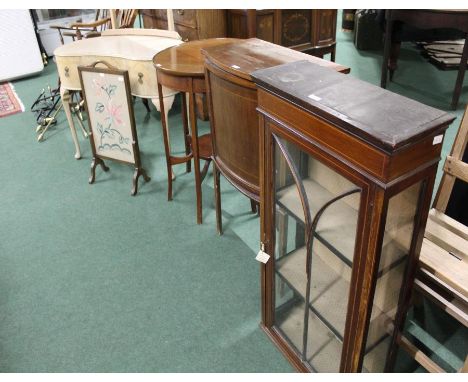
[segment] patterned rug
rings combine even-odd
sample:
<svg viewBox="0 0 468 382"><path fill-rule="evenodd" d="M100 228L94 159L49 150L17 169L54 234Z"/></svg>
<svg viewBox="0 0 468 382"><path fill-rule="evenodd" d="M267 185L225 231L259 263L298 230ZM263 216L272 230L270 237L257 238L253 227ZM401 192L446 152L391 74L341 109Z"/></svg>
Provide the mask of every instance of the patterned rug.
<svg viewBox="0 0 468 382"><path fill-rule="evenodd" d="M14 90L14 86L10 83L0 83L0 117L3 117L25 111L24 110L24 106Z"/></svg>

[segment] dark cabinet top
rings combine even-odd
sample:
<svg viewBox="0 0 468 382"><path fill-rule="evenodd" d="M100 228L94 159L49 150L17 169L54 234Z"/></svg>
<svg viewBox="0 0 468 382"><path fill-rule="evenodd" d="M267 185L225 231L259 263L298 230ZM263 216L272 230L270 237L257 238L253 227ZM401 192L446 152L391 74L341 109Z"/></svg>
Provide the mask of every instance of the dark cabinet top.
<svg viewBox="0 0 468 382"><path fill-rule="evenodd" d="M445 112L402 96L368 83L306 61L299 61L253 72L251 76L257 85L285 99L314 114L386 151L393 151L437 131L445 128L456 118Z"/></svg>

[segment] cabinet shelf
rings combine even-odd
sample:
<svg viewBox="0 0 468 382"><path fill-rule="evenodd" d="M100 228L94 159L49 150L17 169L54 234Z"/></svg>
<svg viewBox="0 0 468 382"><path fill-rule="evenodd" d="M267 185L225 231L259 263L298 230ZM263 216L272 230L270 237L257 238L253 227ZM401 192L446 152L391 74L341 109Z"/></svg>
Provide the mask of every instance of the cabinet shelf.
<svg viewBox="0 0 468 382"><path fill-rule="evenodd" d="M313 257L309 307L313 315L335 335L338 341L342 342L344 336L347 308L347 304L350 284L345 275L341 274L328 265L321 256L317 255ZM305 270L306 249L303 247L276 261L276 272L291 288L305 300L307 282ZM386 332L385 327L391 319L391 312L385 311L384 301L381 306L374 305L372 311L370 322L370 329L368 335L367 348L371 349L383 339L382 333Z"/></svg>
<svg viewBox="0 0 468 382"><path fill-rule="evenodd" d="M309 331L314 333L314 337L308 336L308 344L307 361L315 372L338 372L339 363L335 361L340 358L342 344L335 336L312 311L309 317ZM277 316L276 321L278 329L284 333L299 355L302 347L303 319L304 315L304 303L298 303L297 305L288 310L284 316Z"/></svg>
<svg viewBox="0 0 468 382"><path fill-rule="evenodd" d="M309 331L313 331L314 337L308 336L307 357L307 361L314 372L339 372L339 362L335 361L341 358L342 344L323 322L312 312L310 312L309 319ZM304 303L298 303L282 315L276 317L276 328L285 335L289 343L298 354L301 354L304 305ZM365 356L362 372L370 372L381 369L386 357L386 353L390 339L389 335L385 335L376 345L368 349Z"/></svg>
<svg viewBox="0 0 468 382"><path fill-rule="evenodd" d="M326 247L349 267L352 267L354 253L358 216L358 211L343 200L338 200L329 207L322 216L318 225L317 230L314 235L316 239ZM406 254L404 250L404 246L392 239L392 235L385 235L382 250L380 266L378 277L380 277L395 266L399 265L404 259ZM301 202L298 194L296 185L292 184L277 191L277 203L281 208L285 210L299 223L305 224L305 220ZM312 179L303 179L303 186L308 196L310 211L312 219L320 208L328 201L336 196ZM408 228L412 229L412 222L408 222Z"/></svg>
<svg viewBox="0 0 468 382"><path fill-rule="evenodd" d="M342 200L338 200L327 209L320 220L315 237L320 241L345 262L348 266L352 267L352 260L354 252L358 212L347 204ZM296 185L295 184L282 188L277 193L277 203L291 214L295 220L304 224L305 220L301 202L298 193ZM310 179L304 179L303 183L306 193L309 197L309 204L312 219L318 211L324 204L335 196L330 192L316 182ZM309 196L313 194L313 199Z"/></svg>

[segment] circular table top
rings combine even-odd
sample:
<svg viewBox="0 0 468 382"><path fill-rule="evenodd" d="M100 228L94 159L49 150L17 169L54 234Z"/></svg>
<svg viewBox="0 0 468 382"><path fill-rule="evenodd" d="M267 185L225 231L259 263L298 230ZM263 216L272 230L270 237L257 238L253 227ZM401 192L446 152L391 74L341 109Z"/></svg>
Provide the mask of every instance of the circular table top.
<svg viewBox="0 0 468 382"><path fill-rule="evenodd" d="M201 53L201 50L205 48L242 41L241 39L231 38L210 38L212 39L196 40L181 44L181 45L170 47L156 54L153 58L153 65L159 70L165 73L180 76L187 76L204 77L204 57Z"/></svg>

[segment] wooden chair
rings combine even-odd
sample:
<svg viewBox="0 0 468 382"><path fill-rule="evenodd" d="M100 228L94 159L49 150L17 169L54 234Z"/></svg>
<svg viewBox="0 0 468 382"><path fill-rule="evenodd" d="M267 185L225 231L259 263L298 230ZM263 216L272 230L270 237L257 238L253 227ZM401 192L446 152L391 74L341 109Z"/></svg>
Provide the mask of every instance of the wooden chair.
<svg viewBox="0 0 468 382"><path fill-rule="evenodd" d="M425 296L466 327L468 327L468 227L458 222L445 214L456 178L468 183L468 164L463 162L462 158L468 142L468 106L467 106L457 135L450 154L446 159L443 170L443 175L433 206L430 211L420 254L419 267L414 287L415 294ZM405 337L400 334L398 338L399 345L406 351L422 366L430 372L444 372L444 370ZM460 372L468 372L468 355Z"/></svg>
<svg viewBox="0 0 468 382"><path fill-rule="evenodd" d="M58 30L60 37L61 43L64 44L64 40L63 37L71 37L73 41L100 36L103 31L107 29L115 29L132 28L139 11L138 9L124 9L120 10L110 9L101 9L96 11L95 21L88 23L79 22L73 23L69 26L59 25L54 25L50 27Z"/></svg>
<svg viewBox="0 0 468 382"><path fill-rule="evenodd" d="M60 40L63 45L64 43L64 37L71 37L73 41L83 39L83 38L99 36L101 31L111 27L111 19L109 14L109 10L104 9L96 10L95 21L88 23L84 23L80 21L73 23L69 25L51 25L50 28L55 29L59 32Z"/></svg>
<svg viewBox="0 0 468 382"><path fill-rule="evenodd" d="M138 9L123 9L119 10L111 9L110 12L111 24L113 29L117 29L132 28L138 15L139 11Z"/></svg>

